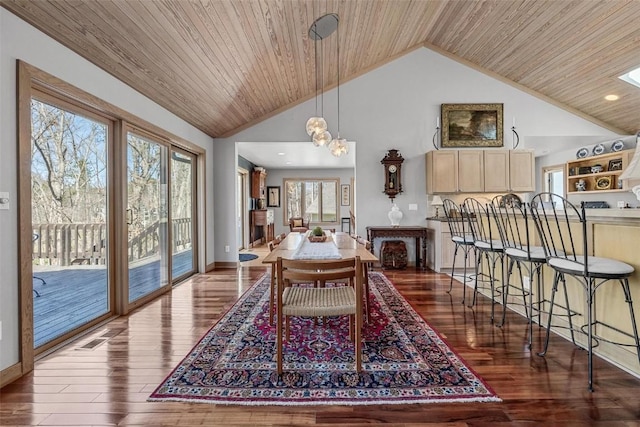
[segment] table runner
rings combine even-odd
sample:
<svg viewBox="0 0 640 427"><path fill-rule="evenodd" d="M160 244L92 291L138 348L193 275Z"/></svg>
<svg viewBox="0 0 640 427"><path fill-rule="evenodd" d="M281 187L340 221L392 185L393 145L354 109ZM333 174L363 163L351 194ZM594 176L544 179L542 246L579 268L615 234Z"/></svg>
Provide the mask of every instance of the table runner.
<svg viewBox="0 0 640 427"><path fill-rule="evenodd" d="M293 254L292 259L341 259L342 257L338 248L334 241L330 238L324 242L312 242L305 236L298 247Z"/></svg>

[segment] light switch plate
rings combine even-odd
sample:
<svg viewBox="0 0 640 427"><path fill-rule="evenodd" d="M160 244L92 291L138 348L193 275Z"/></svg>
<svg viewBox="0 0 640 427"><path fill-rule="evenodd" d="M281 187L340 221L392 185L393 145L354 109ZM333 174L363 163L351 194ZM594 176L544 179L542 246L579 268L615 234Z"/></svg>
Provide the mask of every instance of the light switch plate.
<svg viewBox="0 0 640 427"><path fill-rule="evenodd" d="M0 210L9 210L10 206L9 200L10 201L8 192L0 192Z"/></svg>
<svg viewBox="0 0 640 427"><path fill-rule="evenodd" d="M409 210L412 211L417 211L418 209L418 205L416 204L409 204Z"/></svg>

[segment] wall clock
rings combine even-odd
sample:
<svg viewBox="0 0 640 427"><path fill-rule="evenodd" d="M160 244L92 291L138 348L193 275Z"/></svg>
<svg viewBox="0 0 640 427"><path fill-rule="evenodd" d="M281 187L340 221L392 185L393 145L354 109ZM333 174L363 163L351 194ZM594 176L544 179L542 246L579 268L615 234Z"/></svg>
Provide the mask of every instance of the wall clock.
<svg viewBox="0 0 640 427"><path fill-rule="evenodd" d="M400 193L402 193L401 172L401 167L404 159L397 149L391 149L381 161L384 167L384 188L383 192L392 200Z"/></svg>

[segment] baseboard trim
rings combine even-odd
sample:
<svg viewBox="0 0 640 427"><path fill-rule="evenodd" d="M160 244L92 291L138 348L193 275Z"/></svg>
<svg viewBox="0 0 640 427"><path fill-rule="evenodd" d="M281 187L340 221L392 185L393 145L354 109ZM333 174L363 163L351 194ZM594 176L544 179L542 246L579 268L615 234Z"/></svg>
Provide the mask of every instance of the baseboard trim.
<svg viewBox="0 0 640 427"><path fill-rule="evenodd" d="M0 372L0 389L7 385L15 381L20 378L23 374L22 373L22 366L21 361L1 371Z"/></svg>
<svg viewBox="0 0 640 427"><path fill-rule="evenodd" d="M215 262L215 266L214 269L227 269L231 268L235 269L239 266L239 262Z"/></svg>
<svg viewBox="0 0 640 427"><path fill-rule="evenodd" d="M215 270L215 263L209 263L211 264L207 264L205 268L205 272L210 272L214 270Z"/></svg>

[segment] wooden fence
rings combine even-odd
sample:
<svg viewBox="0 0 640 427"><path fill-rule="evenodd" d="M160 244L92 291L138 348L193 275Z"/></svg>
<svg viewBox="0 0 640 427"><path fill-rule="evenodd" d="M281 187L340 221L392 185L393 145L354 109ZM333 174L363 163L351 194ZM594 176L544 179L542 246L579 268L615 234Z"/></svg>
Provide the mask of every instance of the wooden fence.
<svg viewBox="0 0 640 427"><path fill-rule="evenodd" d="M77 264L101 265L106 263L106 257L107 227L105 223L94 223L90 224L33 224L33 259L35 265L44 265L67 266ZM142 259L153 255L158 252L161 237L159 231L159 223L155 222L136 235L129 238L127 248L128 257L129 261ZM190 218L181 218L172 221L173 243L172 248L174 253L189 248L192 242L192 227Z"/></svg>

